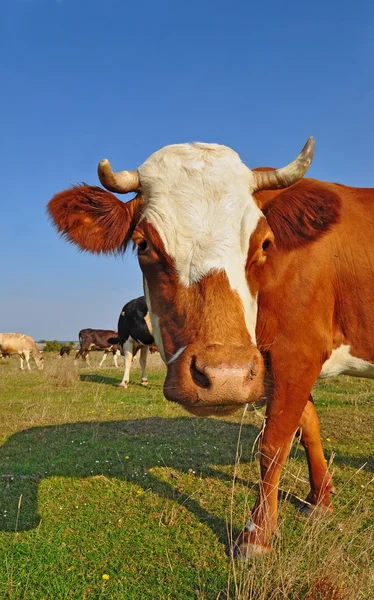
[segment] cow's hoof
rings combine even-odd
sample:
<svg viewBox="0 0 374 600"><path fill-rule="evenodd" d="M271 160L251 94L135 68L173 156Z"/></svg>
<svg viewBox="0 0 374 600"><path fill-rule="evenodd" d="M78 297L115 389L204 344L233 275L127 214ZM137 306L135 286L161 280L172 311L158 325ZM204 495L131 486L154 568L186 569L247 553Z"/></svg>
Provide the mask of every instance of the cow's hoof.
<svg viewBox="0 0 374 600"><path fill-rule="evenodd" d="M148 385L148 380L146 379L142 379L141 381L141 385L146 386Z"/></svg>
<svg viewBox="0 0 374 600"><path fill-rule="evenodd" d="M231 545L229 553L233 558L238 559L247 560L253 557L263 556L267 554L271 551L271 546L260 545L248 542L236 543L235 542Z"/></svg>
<svg viewBox="0 0 374 600"><path fill-rule="evenodd" d="M128 383L126 382L120 382L122 383L118 384L118 387L126 389L128 388Z"/></svg>
<svg viewBox="0 0 374 600"><path fill-rule="evenodd" d="M271 546L264 543L259 543L258 539L253 542L253 538L255 530L255 526L251 519L250 519L238 538L231 544L229 555L236 559L248 559L252 557L267 555L271 551Z"/></svg>
<svg viewBox="0 0 374 600"><path fill-rule="evenodd" d="M332 506L326 506L322 504L317 505L305 502L299 507L299 512L304 516L309 518L322 519L329 517L333 512Z"/></svg>

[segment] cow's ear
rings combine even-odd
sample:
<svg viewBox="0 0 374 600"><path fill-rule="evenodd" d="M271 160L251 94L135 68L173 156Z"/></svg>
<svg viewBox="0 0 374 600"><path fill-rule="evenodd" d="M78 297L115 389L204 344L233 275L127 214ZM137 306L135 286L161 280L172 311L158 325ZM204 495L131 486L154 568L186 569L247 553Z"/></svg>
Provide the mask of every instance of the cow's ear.
<svg viewBox="0 0 374 600"><path fill-rule="evenodd" d="M47 209L58 231L69 241L78 245L81 249L96 253L114 253L124 251L140 217L143 204L142 198L138 196L126 203L121 202L118 198L111 193L99 187L90 186L83 184L61 192L57 194L50 200Z"/></svg>
<svg viewBox="0 0 374 600"><path fill-rule="evenodd" d="M274 234L276 246L280 249L291 250L313 241L330 230L340 219L341 203L335 184L330 184L311 179L301 179L300 181L286 189L275 192L273 199L267 198L263 203L262 210Z"/></svg>

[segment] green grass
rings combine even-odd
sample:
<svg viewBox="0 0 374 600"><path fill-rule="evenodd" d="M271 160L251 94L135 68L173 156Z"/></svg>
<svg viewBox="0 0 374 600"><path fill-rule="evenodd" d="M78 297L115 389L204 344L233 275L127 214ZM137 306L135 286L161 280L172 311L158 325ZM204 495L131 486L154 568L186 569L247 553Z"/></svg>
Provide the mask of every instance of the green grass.
<svg viewBox="0 0 374 600"><path fill-rule="evenodd" d="M258 485L258 465L253 446L262 424L263 411L248 411L244 417L239 447L240 461L235 461L241 415L223 419L196 419L162 398L163 370L151 370L148 389L139 385L140 377L137 368L131 373L132 385L126 390L116 387L122 374L120 370L74 367L72 358L62 360L47 354L44 372L19 372L18 359L0 361L0 467L0 599L165 599L174 598L278 600L282 598L315 600L366 599L374 598L373 547L373 491L372 486L374 413L373 408L374 382L342 378L318 383L314 394L321 419L322 438L327 458L333 457L332 468L337 493L334 516L325 521L306 519L296 510L294 494L302 498L308 493L307 468L303 450L295 443L282 478L282 489L291 493L280 503L279 528L271 554L265 558L235 563L225 555L231 529L236 536L246 520ZM98 363L99 356L92 355L92 362Z"/></svg>

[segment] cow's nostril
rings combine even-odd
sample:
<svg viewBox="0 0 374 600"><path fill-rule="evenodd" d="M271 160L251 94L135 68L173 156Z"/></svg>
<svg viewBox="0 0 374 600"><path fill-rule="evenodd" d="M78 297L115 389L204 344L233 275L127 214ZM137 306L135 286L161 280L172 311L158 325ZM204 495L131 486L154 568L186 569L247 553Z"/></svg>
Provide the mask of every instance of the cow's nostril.
<svg viewBox="0 0 374 600"><path fill-rule="evenodd" d="M257 375L257 371L256 367L252 367L251 369L250 367L248 374L248 378L249 380L253 380L256 375Z"/></svg>
<svg viewBox="0 0 374 600"><path fill-rule="evenodd" d="M196 357L192 357L190 368L191 376L195 384L202 388L206 389L210 387L210 382L207 376L201 371L197 368L196 363Z"/></svg>

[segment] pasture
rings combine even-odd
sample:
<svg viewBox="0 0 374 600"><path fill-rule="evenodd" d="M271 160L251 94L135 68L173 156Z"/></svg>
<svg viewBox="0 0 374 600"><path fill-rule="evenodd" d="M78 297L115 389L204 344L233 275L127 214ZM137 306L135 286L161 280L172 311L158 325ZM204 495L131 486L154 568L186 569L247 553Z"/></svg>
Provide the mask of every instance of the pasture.
<svg viewBox="0 0 374 600"><path fill-rule="evenodd" d="M282 497L279 515L279 528L272 551L267 557L235 562L224 553L230 538L240 532L255 497L259 476L256 442L261 429L264 409L252 410L224 419L192 417L163 398L162 388L164 373L156 358L149 360L149 388L141 387L138 367L131 370L131 384L127 390L117 388L123 369L115 370L107 361L105 370L96 369L102 353L91 353L92 368L46 353L44 371L20 372L18 357L0 361L0 434L1 438L0 517L0 598L13 599L183 599L332 600L368 600L374 597L373 546L373 479L374 382L342 377L317 383L314 395L321 421L323 445L333 473L336 490L333 515L325 520L304 517L297 509L298 499L308 494L307 467L303 448L295 441L281 481Z"/></svg>

